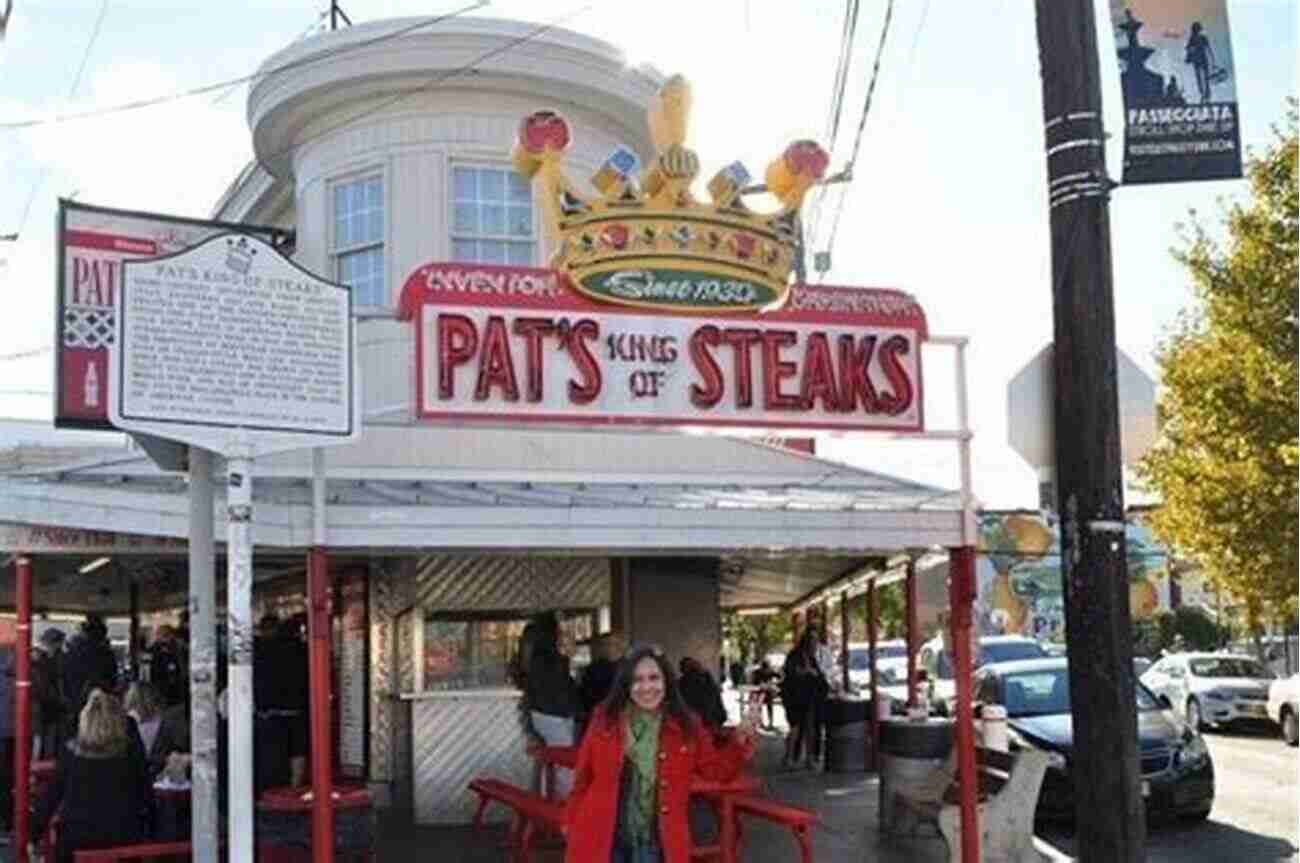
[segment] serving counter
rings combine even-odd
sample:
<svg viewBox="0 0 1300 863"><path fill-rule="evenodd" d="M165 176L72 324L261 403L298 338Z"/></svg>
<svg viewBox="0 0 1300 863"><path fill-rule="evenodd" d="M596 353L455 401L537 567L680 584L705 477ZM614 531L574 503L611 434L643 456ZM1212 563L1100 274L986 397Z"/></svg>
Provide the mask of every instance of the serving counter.
<svg viewBox="0 0 1300 863"><path fill-rule="evenodd" d="M525 748L525 739L519 716L520 691L509 687L408 693L400 696L403 709L410 711L412 799L415 823L423 825L466 824L472 822L476 802L466 789L470 780L484 773L526 788L532 785L535 765ZM505 818L507 813L498 806L485 813L490 818Z"/></svg>

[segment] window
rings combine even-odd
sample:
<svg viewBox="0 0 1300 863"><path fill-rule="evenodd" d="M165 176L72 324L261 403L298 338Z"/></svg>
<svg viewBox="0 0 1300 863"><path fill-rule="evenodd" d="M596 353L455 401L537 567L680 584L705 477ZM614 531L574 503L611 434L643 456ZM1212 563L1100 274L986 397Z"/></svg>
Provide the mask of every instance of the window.
<svg viewBox="0 0 1300 863"><path fill-rule="evenodd" d="M528 180L509 169L454 166L452 173L452 206L451 221L452 259L456 261L504 265L528 266L533 264L535 240L531 191Z"/></svg>
<svg viewBox="0 0 1300 863"><path fill-rule="evenodd" d="M372 175L333 185L333 255L335 262L335 275L338 281L351 287L354 305L389 306L385 277L384 246L384 197L382 176Z"/></svg>

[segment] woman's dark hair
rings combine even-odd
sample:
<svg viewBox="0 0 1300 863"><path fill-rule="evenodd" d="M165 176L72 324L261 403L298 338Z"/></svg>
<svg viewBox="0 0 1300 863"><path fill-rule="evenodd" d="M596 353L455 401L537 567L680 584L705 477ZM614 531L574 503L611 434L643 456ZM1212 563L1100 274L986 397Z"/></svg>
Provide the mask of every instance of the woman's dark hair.
<svg viewBox="0 0 1300 863"><path fill-rule="evenodd" d="M617 721L631 702L631 690L634 680L636 666L645 658L652 658L658 666L664 681L663 712L677 721L685 727L689 727L696 719L681 697L673 667L661 649L653 645L635 645L621 660L615 678L608 695L602 703L609 721Z"/></svg>
<svg viewBox="0 0 1300 863"><path fill-rule="evenodd" d="M538 652L552 652L558 650L559 636L559 621L557 615L553 612L544 612L537 615L533 620L535 628L535 640L533 644L534 650Z"/></svg>

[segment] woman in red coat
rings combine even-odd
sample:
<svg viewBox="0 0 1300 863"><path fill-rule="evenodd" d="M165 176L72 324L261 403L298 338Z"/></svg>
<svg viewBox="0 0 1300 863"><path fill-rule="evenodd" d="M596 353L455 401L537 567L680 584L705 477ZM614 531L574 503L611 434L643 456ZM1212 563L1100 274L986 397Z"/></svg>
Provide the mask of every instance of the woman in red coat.
<svg viewBox="0 0 1300 863"><path fill-rule="evenodd" d="M723 781L734 777L753 753L753 727L742 723L731 739L719 745L700 720L682 703L670 664L656 646L638 646L624 658L609 696L593 713L579 751L572 790L565 807L566 863L688 863L690 846L687 812L691 776Z"/></svg>

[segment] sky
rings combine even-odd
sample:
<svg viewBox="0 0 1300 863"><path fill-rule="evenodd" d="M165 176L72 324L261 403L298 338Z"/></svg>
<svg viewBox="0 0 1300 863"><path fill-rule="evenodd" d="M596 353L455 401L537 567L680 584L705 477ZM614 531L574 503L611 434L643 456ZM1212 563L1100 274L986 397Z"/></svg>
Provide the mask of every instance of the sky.
<svg viewBox="0 0 1300 863"><path fill-rule="evenodd" d="M1051 270L1034 0L897 0L850 182L809 198L806 213L817 251L829 246L833 265L826 284L896 287L914 294L926 310L932 334L969 336L968 373L976 497L988 508L1036 507L1036 473L1008 444L1007 382L1051 340ZM19 233L17 241L0 242L0 417L50 418L54 300L54 220L59 196L99 205L203 218L252 155L245 114L247 84L136 110L13 131L2 125L118 105L251 75L268 55L321 25L323 0L224 0L218 3L137 0L16 0L0 58L0 235ZM606 40L622 50L629 65L648 64L691 80L694 103L688 142L700 155L702 179L737 158L755 175L793 139L828 140L832 88L843 23L843 0L664 0L656 4L629 4L621 0L497 0L470 14L551 23ZM1224 202L1245 198L1245 180L1118 188L1110 200L1117 342L1139 367L1158 378L1153 352L1192 297L1183 271L1170 255L1191 215L1212 227ZM1297 4L1292 0L1230 0L1228 5L1243 144L1248 151L1266 148L1296 86ZM875 435L821 440L820 454L949 488L959 484L955 446L948 441L897 442ZM887 6L886 0L863 0L831 168L838 170L851 158ZM1120 174L1123 117L1107 0L1096 1L1110 172ZM952 351L935 347L925 351L926 413L930 429L951 429L956 423ZM348 0L341 5L354 22L455 12L473 1Z"/></svg>

